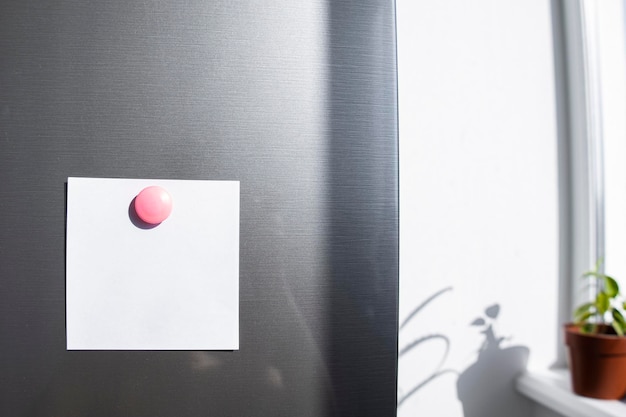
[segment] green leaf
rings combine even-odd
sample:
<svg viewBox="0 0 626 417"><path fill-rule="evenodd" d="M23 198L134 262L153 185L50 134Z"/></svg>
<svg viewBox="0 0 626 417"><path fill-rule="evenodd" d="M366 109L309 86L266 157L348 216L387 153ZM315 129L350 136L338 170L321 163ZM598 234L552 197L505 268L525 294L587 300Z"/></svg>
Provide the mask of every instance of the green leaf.
<svg viewBox="0 0 626 417"><path fill-rule="evenodd" d="M600 270L600 268L604 261L604 259L603 257L599 257L596 261L595 266L595 270L598 271Z"/></svg>
<svg viewBox="0 0 626 417"><path fill-rule="evenodd" d="M574 311L573 315L576 320L579 321L579 317L583 315L584 314L589 313L592 308L594 308L594 303L590 302L588 302L581 305Z"/></svg>
<svg viewBox="0 0 626 417"><path fill-rule="evenodd" d="M595 333L596 331L596 327L597 327L595 323L586 323L580 328L582 333Z"/></svg>
<svg viewBox="0 0 626 417"><path fill-rule="evenodd" d="M594 269L590 271L585 272L582 277L586 277L593 276L599 278L601 278L605 276L599 272L604 260L603 258L598 258L596 261Z"/></svg>
<svg viewBox="0 0 626 417"><path fill-rule="evenodd" d="M625 310L626 310L626 301L622 303L622 309Z"/></svg>
<svg viewBox="0 0 626 417"><path fill-rule="evenodd" d="M595 314L595 312L593 311L588 311L575 318L575 322L577 325L581 325L585 323L586 323L587 320Z"/></svg>
<svg viewBox="0 0 626 417"><path fill-rule="evenodd" d="M619 310L613 308L612 311L613 320L612 325L616 332L619 336L624 336L624 332L626 329L626 320L625 320L623 315L622 314Z"/></svg>
<svg viewBox="0 0 626 417"><path fill-rule="evenodd" d="M609 298L606 293L602 292L598 293L596 298L595 305L598 313L602 316L607 312L610 306L610 302Z"/></svg>
<svg viewBox="0 0 626 417"><path fill-rule="evenodd" d="M615 279L614 279L607 275L603 276L604 282L604 292L611 298L616 296L619 292L619 286Z"/></svg>

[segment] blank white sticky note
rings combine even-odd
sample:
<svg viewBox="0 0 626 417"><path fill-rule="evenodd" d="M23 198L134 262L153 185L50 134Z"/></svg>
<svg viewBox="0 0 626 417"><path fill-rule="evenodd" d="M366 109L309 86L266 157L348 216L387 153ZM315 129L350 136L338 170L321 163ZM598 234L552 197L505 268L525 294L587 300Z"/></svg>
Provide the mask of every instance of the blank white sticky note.
<svg viewBox="0 0 626 417"><path fill-rule="evenodd" d="M236 350L239 346L239 181L210 181L68 178L67 205L66 312L68 350ZM149 228L133 221L131 202L142 189L152 185L163 187L172 196L173 208L169 217L159 225Z"/></svg>

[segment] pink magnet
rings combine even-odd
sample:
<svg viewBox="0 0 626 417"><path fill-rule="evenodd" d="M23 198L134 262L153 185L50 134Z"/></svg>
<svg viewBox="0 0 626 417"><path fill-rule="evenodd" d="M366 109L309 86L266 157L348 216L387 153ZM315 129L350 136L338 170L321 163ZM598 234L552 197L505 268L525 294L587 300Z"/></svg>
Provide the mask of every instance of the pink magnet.
<svg viewBox="0 0 626 417"><path fill-rule="evenodd" d="M138 217L146 223L156 225L168 218L172 210L172 198L166 190L158 186L151 186L142 190L135 198L135 210Z"/></svg>

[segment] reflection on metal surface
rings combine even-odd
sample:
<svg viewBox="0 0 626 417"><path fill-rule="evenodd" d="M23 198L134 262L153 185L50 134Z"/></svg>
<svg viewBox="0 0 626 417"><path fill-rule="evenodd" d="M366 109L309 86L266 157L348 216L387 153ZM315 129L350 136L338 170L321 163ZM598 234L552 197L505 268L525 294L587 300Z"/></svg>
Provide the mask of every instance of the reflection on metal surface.
<svg viewBox="0 0 626 417"><path fill-rule="evenodd" d="M196 371L205 372L213 370L219 367L223 362L215 355L211 353L204 351L198 351L196 352L191 352L189 356L190 356L190 365L191 369Z"/></svg>
<svg viewBox="0 0 626 417"><path fill-rule="evenodd" d="M282 374L280 370L272 366L271 366L267 368L267 380L269 384L270 385L277 388L283 388L283 378Z"/></svg>

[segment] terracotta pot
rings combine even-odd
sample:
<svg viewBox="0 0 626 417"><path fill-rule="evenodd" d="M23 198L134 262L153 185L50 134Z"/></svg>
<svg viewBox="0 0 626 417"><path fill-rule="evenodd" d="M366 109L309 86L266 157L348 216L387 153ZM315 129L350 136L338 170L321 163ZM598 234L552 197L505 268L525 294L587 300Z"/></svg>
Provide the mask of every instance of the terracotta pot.
<svg viewBox="0 0 626 417"><path fill-rule="evenodd" d="M565 341L569 349L569 356L573 390L577 395L601 399L618 399L626 396L626 337L619 337L611 333L612 329L604 325L600 334L585 334L581 333L578 326L568 323L565 327Z"/></svg>

